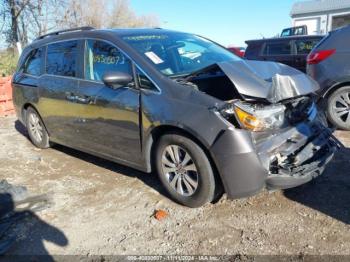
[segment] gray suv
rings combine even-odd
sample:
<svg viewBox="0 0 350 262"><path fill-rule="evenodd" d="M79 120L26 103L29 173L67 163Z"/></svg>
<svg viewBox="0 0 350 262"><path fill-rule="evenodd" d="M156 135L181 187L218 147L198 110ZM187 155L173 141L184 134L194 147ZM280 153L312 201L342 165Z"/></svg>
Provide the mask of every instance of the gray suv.
<svg viewBox="0 0 350 262"><path fill-rule="evenodd" d="M350 26L348 26L329 33L312 51L307 58L307 73L318 82L321 88L318 92L321 106L326 110L329 121L336 127L346 130L350 130L350 49L349 45L350 39Z"/></svg>
<svg viewBox="0 0 350 262"><path fill-rule="evenodd" d="M337 145L325 123L322 113L317 111L314 101L314 94L318 89L317 83L299 71L279 63L242 60L224 48L203 37L191 34L160 29L125 29L95 30L91 28L78 28L44 35L25 48L13 78L13 97L18 118L27 128L29 136L35 146L46 149L53 143L61 144L147 172L156 172L169 195L179 203L192 207L198 207L219 197L223 187L229 198L248 197L266 187L270 189L283 189L301 185L320 175L332 157Z"/></svg>

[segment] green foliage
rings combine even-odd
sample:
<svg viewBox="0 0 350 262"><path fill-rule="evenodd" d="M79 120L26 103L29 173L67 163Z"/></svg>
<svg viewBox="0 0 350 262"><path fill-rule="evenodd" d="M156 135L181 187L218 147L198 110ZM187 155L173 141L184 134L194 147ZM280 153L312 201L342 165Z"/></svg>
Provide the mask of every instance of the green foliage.
<svg viewBox="0 0 350 262"><path fill-rule="evenodd" d="M12 75L15 71L17 64L18 59L18 55L16 51L12 49L6 49L8 50L0 51L0 77L3 76L7 76Z"/></svg>

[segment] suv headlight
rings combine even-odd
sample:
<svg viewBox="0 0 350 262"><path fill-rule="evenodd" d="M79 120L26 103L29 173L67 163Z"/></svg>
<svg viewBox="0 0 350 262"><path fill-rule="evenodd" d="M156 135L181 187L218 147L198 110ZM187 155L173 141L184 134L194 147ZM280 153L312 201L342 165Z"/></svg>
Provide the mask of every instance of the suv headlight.
<svg viewBox="0 0 350 262"><path fill-rule="evenodd" d="M225 109L222 113L226 115L230 115L234 114L241 127L252 131L261 131L277 129L283 127L285 123L285 109L286 109L284 105L260 105L245 103L239 101L234 103L231 108Z"/></svg>

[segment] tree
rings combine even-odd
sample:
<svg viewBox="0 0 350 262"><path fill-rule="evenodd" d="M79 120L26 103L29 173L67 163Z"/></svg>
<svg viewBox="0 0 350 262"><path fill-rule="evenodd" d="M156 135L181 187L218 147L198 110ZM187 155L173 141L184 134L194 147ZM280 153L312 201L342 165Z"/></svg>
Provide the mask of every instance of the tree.
<svg viewBox="0 0 350 262"><path fill-rule="evenodd" d="M56 11L64 2L64 0L4 0L2 4L0 4L0 18L2 21L2 26L0 29L0 33L4 35L6 40L10 47L14 47L18 42L24 45L28 43L29 39L32 39L42 34L45 34L49 30L55 27L56 23Z"/></svg>
<svg viewBox="0 0 350 262"><path fill-rule="evenodd" d="M147 15L137 16L130 6L129 0L117 0L113 1L103 0L72 0L65 9L60 24L63 27L67 27L92 26L96 28L101 28L105 27L114 28L126 27L124 28L137 27L154 27L159 25L158 18L154 15Z"/></svg>
<svg viewBox="0 0 350 262"><path fill-rule="evenodd" d="M157 16L153 15L147 15L137 16L133 10L131 9L129 0L118 0L114 6L111 13L109 18L109 22L108 26L114 28L118 28L122 27L122 28L145 27L155 27L159 26L159 22Z"/></svg>
<svg viewBox="0 0 350 262"><path fill-rule="evenodd" d="M158 18L154 15L145 15L139 16L132 10L129 0L4 0L0 5L0 33L5 36L6 43L11 47L15 47L17 42L24 46L31 40L50 31L55 31L61 29L83 26L92 26L96 28L111 27L115 28L120 27L154 27L159 25Z"/></svg>

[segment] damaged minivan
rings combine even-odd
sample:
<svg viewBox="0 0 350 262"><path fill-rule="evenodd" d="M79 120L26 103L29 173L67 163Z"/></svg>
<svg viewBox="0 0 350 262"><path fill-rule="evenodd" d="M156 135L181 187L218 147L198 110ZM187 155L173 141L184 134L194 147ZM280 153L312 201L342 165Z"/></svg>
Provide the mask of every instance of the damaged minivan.
<svg viewBox="0 0 350 262"><path fill-rule="evenodd" d="M231 199L250 196L265 188L272 190L296 187L309 181L322 173L327 163L331 160L338 145L322 113L318 111L314 101L314 94L318 87L317 83L296 69L278 63L242 60L221 46L205 38L196 35L161 29L96 29L85 27L56 32L39 37L24 50L13 78L13 96L18 118L27 128L29 136L34 145L40 148L47 148L53 143L61 144L146 172L156 172L169 195L176 201L190 207L198 207L219 197L224 190Z"/></svg>

